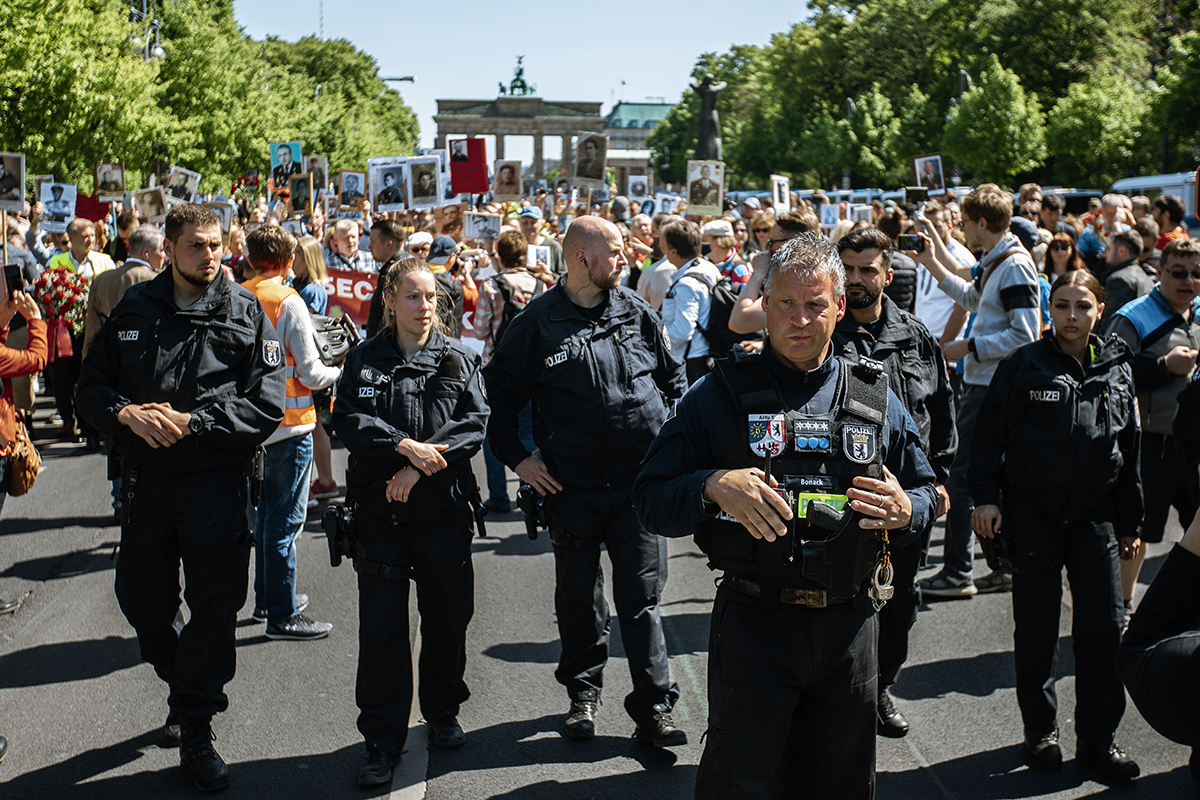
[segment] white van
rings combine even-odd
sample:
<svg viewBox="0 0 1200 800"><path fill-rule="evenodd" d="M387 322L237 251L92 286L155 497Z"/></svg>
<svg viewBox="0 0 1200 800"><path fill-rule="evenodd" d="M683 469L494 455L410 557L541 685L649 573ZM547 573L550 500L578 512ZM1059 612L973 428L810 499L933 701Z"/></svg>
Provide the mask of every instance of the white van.
<svg viewBox="0 0 1200 800"><path fill-rule="evenodd" d="M1116 181L1111 188L1112 192L1133 196L1144 195L1153 200L1160 194L1176 195L1183 199L1186 211L1183 222L1192 237L1200 236L1200 220L1197 216L1197 210L1200 205L1197 194L1197 171L1126 178Z"/></svg>

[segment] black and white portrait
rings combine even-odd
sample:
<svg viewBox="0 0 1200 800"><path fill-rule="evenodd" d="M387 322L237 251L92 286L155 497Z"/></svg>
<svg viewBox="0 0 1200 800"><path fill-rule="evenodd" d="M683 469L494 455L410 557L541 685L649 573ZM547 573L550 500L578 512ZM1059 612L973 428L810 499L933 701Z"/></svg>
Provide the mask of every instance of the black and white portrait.
<svg viewBox="0 0 1200 800"><path fill-rule="evenodd" d="M409 160L408 165L410 176L410 184L411 196L409 204L411 208L424 208L433 207L441 203L438 191L438 182L440 163L438 157L420 157Z"/></svg>
<svg viewBox="0 0 1200 800"><path fill-rule="evenodd" d="M723 183L723 162L715 161L688 161L687 177L688 193L688 214L716 216L722 214Z"/></svg>
<svg viewBox="0 0 1200 800"><path fill-rule="evenodd" d="M408 157L403 156L368 158L368 168L370 188L369 194L374 212L387 212L405 210L408 197L407 183L405 179Z"/></svg>
<svg viewBox="0 0 1200 800"><path fill-rule="evenodd" d="M585 133L580 133L576 150L575 173L576 183L581 180L603 181L605 176L607 137L598 133Z"/></svg>
<svg viewBox="0 0 1200 800"><path fill-rule="evenodd" d="M166 196L162 186L143 189L133 192L133 203L143 221L154 222L163 221L167 212L167 205Z"/></svg>
<svg viewBox="0 0 1200 800"><path fill-rule="evenodd" d="M288 231L298 238L307 235L304 229L304 224L302 220L298 219L287 219L280 222L281 227Z"/></svg>
<svg viewBox="0 0 1200 800"><path fill-rule="evenodd" d="M223 235L229 235L234 209L233 204L211 201L209 201L202 204L211 208L217 214L221 221L221 229Z"/></svg>
<svg viewBox="0 0 1200 800"><path fill-rule="evenodd" d="M305 158L306 168L304 171L311 174L314 192L320 191L328 188L328 156L308 156Z"/></svg>
<svg viewBox="0 0 1200 800"><path fill-rule="evenodd" d="M293 177L289 180L289 193L292 212L301 213L311 211L313 203L314 185L312 173L304 173Z"/></svg>
<svg viewBox="0 0 1200 800"><path fill-rule="evenodd" d="M456 162L467 162L469 159L467 144L467 140L463 139L459 140L453 140L449 143L450 147L451 161Z"/></svg>
<svg viewBox="0 0 1200 800"><path fill-rule="evenodd" d="M194 197L201 177L199 173L177 166L173 166L168 178L166 189L167 195L183 202L192 202Z"/></svg>
<svg viewBox="0 0 1200 800"><path fill-rule="evenodd" d="M655 198L656 210L657 214L665 214L672 215L678 213L679 200L678 196L662 193L658 193Z"/></svg>
<svg viewBox="0 0 1200 800"><path fill-rule="evenodd" d="M25 163L25 154L17 153L0 153L0 209L21 213L24 209Z"/></svg>
<svg viewBox="0 0 1200 800"><path fill-rule="evenodd" d="M339 175L339 206L344 209L357 209L362 203L365 197L366 173L356 171L342 170Z"/></svg>
<svg viewBox="0 0 1200 800"><path fill-rule="evenodd" d="M774 174L770 176L772 187L773 203L776 215L788 212L791 208L790 179L786 176Z"/></svg>
<svg viewBox="0 0 1200 800"><path fill-rule="evenodd" d="M496 161L493 185L494 200L502 202L517 200L522 196L521 175L521 161Z"/></svg>
<svg viewBox="0 0 1200 800"><path fill-rule="evenodd" d="M464 222L463 236L468 239L496 240L499 234L500 224L500 215L469 213L465 215Z"/></svg>
<svg viewBox="0 0 1200 800"><path fill-rule="evenodd" d="M636 200L641 201L648 196L648 176L634 175L627 178L627 196L632 200Z"/></svg>
<svg viewBox="0 0 1200 800"><path fill-rule="evenodd" d="M125 179L123 163L101 163L95 165L94 171L95 183L95 191L100 202L110 202L121 199L125 192Z"/></svg>
<svg viewBox="0 0 1200 800"><path fill-rule="evenodd" d="M54 232L65 232L68 223L74 218L77 198L77 187L71 184L53 183L43 184L40 200L44 208L44 214L41 226L43 230Z"/></svg>
<svg viewBox="0 0 1200 800"><path fill-rule="evenodd" d="M276 191L287 187L291 177L300 174L304 171L302 166L301 143L297 141L290 142L274 143L270 145L270 157L272 181Z"/></svg>

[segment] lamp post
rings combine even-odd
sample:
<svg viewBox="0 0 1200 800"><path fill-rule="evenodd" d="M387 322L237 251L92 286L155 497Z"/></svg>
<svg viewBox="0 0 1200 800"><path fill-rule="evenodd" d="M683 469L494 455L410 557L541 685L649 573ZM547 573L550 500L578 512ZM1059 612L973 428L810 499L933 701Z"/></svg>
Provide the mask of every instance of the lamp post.
<svg viewBox="0 0 1200 800"><path fill-rule="evenodd" d="M846 97L844 103L845 116L848 122L852 125L856 116L856 102L850 97ZM851 171L848 167L843 169L842 182L842 190L848 192L851 188Z"/></svg>
<svg viewBox="0 0 1200 800"><path fill-rule="evenodd" d="M140 34L135 36L130 40L135 43L140 43L144 61L157 60L162 60L166 58L166 52L160 42L160 29L161 23L156 15L152 16L147 6L147 0L142 0L140 12L135 6L129 6L130 20L131 24L145 23L146 27Z"/></svg>
<svg viewBox="0 0 1200 800"><path fill-rule="evenodd" d="M957 91L956 96L951 98L949 102L950 109L960 106L962 95L973 88L973 83L969 73L962 69L959 69L957 79ZM961 165L956 161L952 172L951 181L956 187L960 185L962 181L961 172ZM947 123L950 119L949 112L946 117Z"/></svg>

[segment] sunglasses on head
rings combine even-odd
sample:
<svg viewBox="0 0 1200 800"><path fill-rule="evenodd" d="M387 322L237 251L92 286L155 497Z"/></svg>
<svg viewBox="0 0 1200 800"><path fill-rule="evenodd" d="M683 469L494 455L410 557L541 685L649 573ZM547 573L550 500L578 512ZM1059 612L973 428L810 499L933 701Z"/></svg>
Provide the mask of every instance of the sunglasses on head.
<svg viewBox="0 0 1200 800"><path fill-rule="evenodd" d="M1195 281L1200 282L1200 270L1172 269L1168 269L1167 272L1176 280L1184 280L1190 277Z"/></svg>
<svg viewBox="0 0 1200 800"><path fill-rule="evenodd" d="M1050 251L1071 251L1071 245L1064 243L1054 243L1049 246Z"/></svg>

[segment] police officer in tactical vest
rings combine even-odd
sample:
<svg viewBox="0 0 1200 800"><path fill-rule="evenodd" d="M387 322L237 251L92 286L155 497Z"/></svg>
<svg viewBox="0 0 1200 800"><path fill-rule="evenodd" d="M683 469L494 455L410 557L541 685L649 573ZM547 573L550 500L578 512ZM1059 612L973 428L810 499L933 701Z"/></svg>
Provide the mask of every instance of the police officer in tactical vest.
<svg viewBox="0 0 1200 800"><path fill-rule="evenodd" d="M705 748L697 776L696 797L792 797L852 799L873 797L877 689L876 612L891 595L891 553L930 526L937 501L933 474L914 423L888 385L887 372L875 361L848 362L832 354L831 335L845 312L845 273L834 243L803 233L779 249L763 287L768 339L762 355L725 358L684 396L647 453L633 492L639 515L648 529L666 536L694 535L715 569L723 572L714 604L709 649L709 717Z"/></svg>

